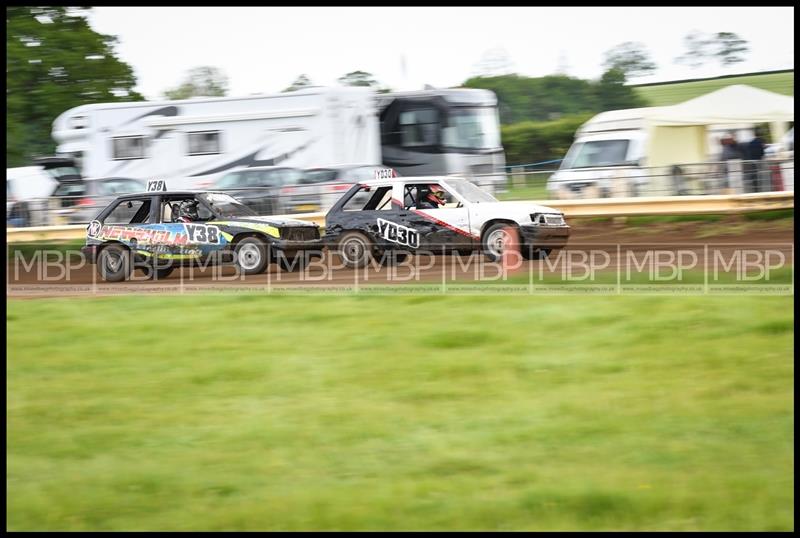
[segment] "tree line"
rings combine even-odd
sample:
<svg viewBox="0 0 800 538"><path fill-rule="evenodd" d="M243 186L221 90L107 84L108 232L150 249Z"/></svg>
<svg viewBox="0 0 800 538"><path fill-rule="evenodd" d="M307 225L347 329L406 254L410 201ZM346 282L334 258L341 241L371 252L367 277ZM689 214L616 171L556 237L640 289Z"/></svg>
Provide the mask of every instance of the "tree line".
<svg viewBox="0 0 800 538"><path fill-rule="evenodd" d="M7 7L7 167L28 165L34 156L52 154L56 146L51 137L52 121L63 112L80 104L145 100L135 89L137 81L132 68L115 53L116 37L95 32L88 23L89 7L24 7ZM528 77L506 71L510 63L501 51L492 50L479 64L479 73L463 82L460 87L490 89L497 95L504 139L510 163L514 154L526 161L533 157L520 154L525 144L537 145L536 154L561 154L566 138L571 139L575 122L600 111L648 106L627 83L631 79L651 74L657 67L642 43L625 42L607 52L604 63L605 71L598 80L586 80L561 74L538 77ZM729 31L708 35L695 31L685 37L686 52L677 60L696 67L713 60L728 66L742 61L748 49L747 42ZM163 92L165 99L185 99L199 96L217 97L229 94L229 79L221 69L211 66L199 66L189 70L179 85ZM379 92L392 91L371 73L358 70L343 74L338 80L340 85L370 87ZM282 91L293 91L315 85L307 74L301 74ZM542 128L559 134L554 145L543 141Z"/></svg>

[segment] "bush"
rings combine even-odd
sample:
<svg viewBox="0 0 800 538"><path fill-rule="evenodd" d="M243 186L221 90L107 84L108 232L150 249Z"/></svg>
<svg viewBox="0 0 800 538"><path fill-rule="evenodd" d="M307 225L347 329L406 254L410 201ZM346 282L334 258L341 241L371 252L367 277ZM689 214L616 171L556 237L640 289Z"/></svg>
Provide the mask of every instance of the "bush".
<svg viewBox="0 0 800 538"><path fill-rule="evenodd" d="M501 127L502 142L506 156L506 162L510 164L526 164L563 158L574 140L575 133L579 127L595 114L582 114L562 118L558 120L541 122L527 121Z"/></svg>

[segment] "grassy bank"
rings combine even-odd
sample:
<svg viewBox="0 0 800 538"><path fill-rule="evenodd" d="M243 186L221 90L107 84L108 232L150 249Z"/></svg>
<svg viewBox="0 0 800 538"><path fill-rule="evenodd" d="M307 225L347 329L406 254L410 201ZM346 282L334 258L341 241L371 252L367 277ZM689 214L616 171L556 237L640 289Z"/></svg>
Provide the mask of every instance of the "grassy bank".
<svg viewBox="0 0 800 538"><path fill-rule="evenodd" d="M12 530L367 529L727 529L793 529L793 297L293 297L244 295L219 297L118 298L12 301L8 306L7 421L7 527Z"/></svg>

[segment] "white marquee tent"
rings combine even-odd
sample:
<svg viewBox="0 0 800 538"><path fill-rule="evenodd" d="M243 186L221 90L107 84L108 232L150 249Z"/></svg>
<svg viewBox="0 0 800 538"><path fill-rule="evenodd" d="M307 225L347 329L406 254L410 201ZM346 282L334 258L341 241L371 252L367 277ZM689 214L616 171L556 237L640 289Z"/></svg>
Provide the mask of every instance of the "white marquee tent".
<svg viewBox="0 0 800 538"><path fill-rule="evenodd" d="M672 165L681 162L702 162L708 153L706 127L712 125L769 123L774 140L778 140L788 130L788 122L794 122L794 98L745 85L732 85L673 106L659 107L643 119L649 132L650 166Z"/></svg>

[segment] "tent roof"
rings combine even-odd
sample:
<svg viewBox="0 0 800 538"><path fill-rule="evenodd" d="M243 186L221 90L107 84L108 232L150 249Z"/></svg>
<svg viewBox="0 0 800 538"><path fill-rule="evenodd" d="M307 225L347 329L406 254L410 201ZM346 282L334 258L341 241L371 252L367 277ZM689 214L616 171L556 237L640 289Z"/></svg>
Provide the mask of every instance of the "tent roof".
<svg viewBox="0 0 800 538"><path fill-rule="evenodd" d="M739 123L761 123L794 121L794 98L745 85L732 85L673 106L659 108L658 112L647 117L645 121L654 126L705 125Z"/></svg>

